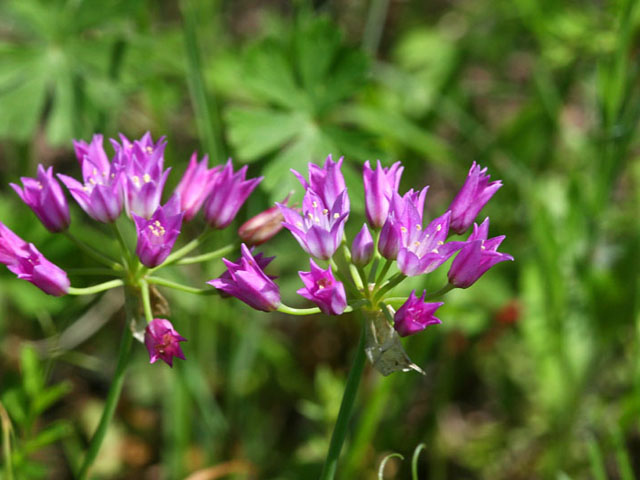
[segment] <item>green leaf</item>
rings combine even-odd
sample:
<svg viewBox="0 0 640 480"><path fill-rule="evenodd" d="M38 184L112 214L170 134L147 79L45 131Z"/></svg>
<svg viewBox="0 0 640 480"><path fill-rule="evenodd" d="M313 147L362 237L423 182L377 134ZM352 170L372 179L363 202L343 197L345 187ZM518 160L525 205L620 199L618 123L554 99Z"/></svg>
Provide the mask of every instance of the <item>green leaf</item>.
<svg viewBox="0 0 640 480"><path fill-rule="evenodd" d="M69 382L63 382L48 388L34 399L33 406L33 411L36 416L43 412L67 394L72 391L72 384Z"/></svg>
<svg viewBox="0 0 640 480"><path fill-rule="evenodd" d="M56 422L39 432L35 438L31 439L24 444L23 449L24 453L28 455L69 435L72 431L70 423L64 420Z"/></svg>
<svg viewBox="0 0 640 480"><path fill-rule="evenodd" d="M23 379L23 387L28 396L33 400L41 393L44 387L43 373L41 369L40 363L37 352L34 347L28 344L24 344L20 352L21 364Z"/></svg>

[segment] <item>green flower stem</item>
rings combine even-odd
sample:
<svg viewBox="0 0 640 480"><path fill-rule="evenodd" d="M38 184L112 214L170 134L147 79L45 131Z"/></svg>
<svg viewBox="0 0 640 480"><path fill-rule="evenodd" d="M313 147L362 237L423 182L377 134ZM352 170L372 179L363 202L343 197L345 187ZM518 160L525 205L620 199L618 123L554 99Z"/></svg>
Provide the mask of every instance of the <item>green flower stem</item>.
<svg viewBox="0 0 640 480"><path fill-rule="evenodd" d="M109 425L113 417L123 386L126 370L130 356L132 341L132 334L129 328L129 324L134 315L135 307L135 299L130 292L125 292L125 309L127 313L127 318L121 343L115 372L111 384L99 424L90 442L89 448L77 476L77 480L86 480L88 477L89 470L96 458L107 431Z"/></svg>
<svg viewBox="0 0 640 480"><path fill-rule="evenodd" d="M352 414L359 385L365 365L365 324L363 320L362 330L356 352L355 359L347 380L338 416L332 435L328 453L320 476L320 480L332 480L334 479L341 450L345 439Z"/></svg>
<svg viewBox="0 0 640 480"><path fill-rule="evenodd" d="M377 270L380 262L380 258L376 257L375 257L371 266L370 269L368 277L368 283L373 283L375 282Z"/></svg>
<svg viewBox="0 0 640 480"><path fill-rule="evenodd" d="M151 306L149 288L148 284L146 280L140 280L142 302L145 316L147 323L151 323L154 317Z"/></svg>
<svg viewBox="0 0 640 480"><path fill-rule="evenodd" d="M153 284L158 285L193 294L208 295L213 295L218 294L218 290L214 288L207 288L201 289L185 285L162 278L158 277L147 277L146 280L149 284Z"/></svg>
<svg viewBox="0 0 640 480"><path fill-rule="evenodd" d="M374 304L381 298L383 298L385 294L396 286L404 280L407 277L401 273L399 273L392 277L386 282L375 292L373 296L374 300Z"/></svg>
<svg viewBox="0 0 640 480"><path fill-rule="evenodd" d="M67 238L82 250L88 255L95 260L111 268L111 269L120 271L123 270L123 266L113 259L108 256L103 254L94 248L83 241L76 237L67 230L63 232L63 233Z"/></svg>
<svg viewBox="0 0 640 480"><path fill-rule="evenodd" d="M447 293L456 287L449 283L448 284L444 286L440 289L435 292L432 293L425 296L425 301L437 298Z"/></svg>
<svg viewBox="0 0 640 480"><path fill-rule="evenodd" d="M119 287L124 285L124 281L120 279L116 279L89 287L81 288L69 287L68 294L73 295L89 295L105 291L111 289Z"/></svg>
<svg viewBox="0 0 640 480"><path fill-rule="evenodd" d="M355 287L353 282L348 280L348 279L340 270L337 264L333 258L329 258L329 263L332 269L332 271L344 285L351 294L355 296L360 297L361 295L360 291Z"/></svg>
<svg viewBox="0 0 640 480"><path fill-rule="evenodd" d="M393 263L393 260L389 259L387 259L381 271L376 280L376 285L380 284L384 279L390 268Z"/></svg>
<svg viewBox="0 0 640 480"><path fill-rule="evenodd" d="M349 264L349 270L354 283L358 289L364 292L365 290L363 281L358 270L356 266L352 264Z"/></svg>
<svg viewBox="0 0 640 480"><path fill-rule="evenodd" d="M233 244L229 244L217 250L211 252L196 256L183 258L175 262L179 265L183 265L204 262L215 259L220 258L232 252L237 249L237 245Z"/></svg>
<svg viewBox="0 0 640 480"><path fill-rule="evenodd" d="M162 265L154 268L153 270L172 264L176 262L188 254L199 246L211 235L212 231L213 230L209 229L203 232L200 236L194 239L179 249L170 254Z"/></svg>
<svg viewBox="0 0 640 480"><path fill-rule="evenodd" d="M117 239L121 249L123 258L128 267L132 264L132 260L131 253L121 232L115 221L111 225L113 231Z"/></svg>
<svg viewBox="0 0 640 480"><path fill-rule="evenodd" d="M317 307L300 309L291 307L284 304L280 304L276 310L280 312L292 315L301 316L312 315L321 313L321 310ZM368 300L357 300L350 305L346 307L343 313L350 313L360 308L365 305L369 304Z"/></svg>

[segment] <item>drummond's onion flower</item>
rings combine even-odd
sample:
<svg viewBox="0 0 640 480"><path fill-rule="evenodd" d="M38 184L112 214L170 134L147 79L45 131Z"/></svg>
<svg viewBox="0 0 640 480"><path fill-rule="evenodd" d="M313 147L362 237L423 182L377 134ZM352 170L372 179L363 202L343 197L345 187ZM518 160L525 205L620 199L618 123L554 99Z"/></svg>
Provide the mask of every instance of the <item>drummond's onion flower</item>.
<svg viewBox="0 0 640 480"><path fill-rule="evenodd" d="M181 208L184 213L184 221L191 221L199 211L208 195L210 194L212 185L215 179L216 174L221 167L217 166L210 169L208 167L208 156L205 154L200 162L197 161L197 153L193 152L187 169L175 190L180 196L181 202Z"/></svg>
<svg viewBox="0 0 640 480"><path fill-rule="evenodd" d="M305 286L297 291L298 294L311 301L319 307L322 312L329 315L339 315L343 313L347 305L346 295L344 285L340 282L335 280L330 266L325 270L321 269L311 258L310 262L311 272L298 272L301 279Z"/></svg>
<svg viewBox="0 0 640 480"><path fill-rule="evenodd" d="M365 196L365 206L366 216L369 223L374 229L378 229L383 226L387 218L393 194L397 192L403 170L400 162L395 163L390 167L384 169L378 159L375 171L371 168L368 160L364 163L363 176Z"/></svg>
<svg viewBox="0 0 640 480"><path fill-rule="evenodd" d="M403 230L408 232L406 224L418 224L422 225L422 218L427 191L429 187L425 187L418 192L411 189L401 197L397 192L392 192L392 197L387 218L380 233L378 248L379 253L385 258L392 260L396 259L398 252L403 245ZM409 208L410 204L412 208L410 212Z"/></svg>
<svg viewBox="0 0 640 480"><path fill-rule="evenodd" d="M52 232L58 232L66 230L70 223L70 216L68 204L61 187L57 181L53 176L53 168L49 167L46 171L42 165L38 165L37 178L22 177L23 188L13 183L9 184L20 197L33 211L47 229Z"/></svg>
<svg viewBox="0 0 640 480"><path fill-rule="evenodd" d="M373 257L374 251L374 242L372 237L366 224L363 224L363 226L359 233L354 238L351 250L352 260L355 265L361 267L365 266L370 262Z"/></svg>
<svg viewBox="0 0 640 480"><path fill-rule="evenodd" d="M309 162L309 182L301 174L294 170L292 172L300 182L306 191L312 190L322 201L324 208L331 209L342 192L347 190L344 178L341 171L343 160L342 156L337 162L333 161L330 154L325 161L324 167L320 167ZM347 211L349 210L349 200L347 195L344 200L346 203L343 208Z"/></svg>
<svg viewBox="0 0 640 480"><path fill-rule="evenodd" d="M158 207L149 220L132 214L136 227L138 238L136 253L142 264L150 268L158 266L167 258L171 251L180 232L182 222L183 214L180 210L180 201L177 196L173 196L164 206Z"/></svg>
<svg viewBox="0 0 640 480"><path fill-rule="evenodd" d="M496 251L506 236L500 236L488 239L489 221L487 217L480 226L474 223L474 231L469 237L466 243L454 260L448 273L449 282L454 286L460 288L467 288L477 281L485 272L498 263L509 260L514 261L513 256Z"/></svg>
<svg viewBox="0 0 640 480"><path fill-rule="evenodd" d="M424 302L426 292L425 290L420 298L416 297L414 289L410 295L406 302L399 308L394 317L394 327L398 334L404 337L420 332L430 325L442 323L440 319L434 316L435 311L445 303L441 302Z"/></svg>
<svg viewBox="0 0 640 480"><path fill-rule="evenodd" d="M70 285L67 275L64 271L44 257L32 243L27 243L13 232L0 221L0 262L19 278L27 281L38 287L46 293L55 296L67 295Z"/></svg>
<svg viewBox="0 0 640 480"><path fill-rule="evenodd" d="M165 319L155 318L145 327L144 342L150 356L150 363L155 363L159 358L172 367L174 357L184 360L185 358L180 346L179 342L188 341L178 333L169 321Z"/></svg>
<svg viewBox="0 0 640 480"><path fill-rule="evenodd" d="M460 234L464 233L471 225L480 211L502 185L501 181L489 182L490 176L486 174L487 168L482 168L474 162L470 169L466 180L463 186L454 199L449 207L452 213L451 217L450 228L453 232Z"/></svg>
<svg viewBox="0 0 640 480"><path fill-rule="evenodd" d="M235 263L223 258L223 262L227 267L227 271L217 279L206 282L224 292L239 299L255 309L263 311L275 311L281 303L279 289L272 279L264 273L263 269L273 258L265 258L258 262L258 256L254 257L246 244L241 244L241 258Z"/></svg>
<svg viewBox="0 0 640 480"><path fill-rule="evenodd" d="M234 174L231 160L229 159L226 165L215 176L215 178L210 187L211 193L205 203L204 207L205 219L210 226L217 229L224 229L233 221L242 206L248 197L261 181L264 177L246 180L247 165L243 167Z"/></svg>

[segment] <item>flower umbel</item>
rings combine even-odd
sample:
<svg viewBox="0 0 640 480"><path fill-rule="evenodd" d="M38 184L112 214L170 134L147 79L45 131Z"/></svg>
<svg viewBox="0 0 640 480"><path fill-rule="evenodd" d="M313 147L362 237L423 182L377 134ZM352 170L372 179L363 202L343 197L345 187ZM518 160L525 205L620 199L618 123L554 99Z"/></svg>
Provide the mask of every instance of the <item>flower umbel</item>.
<svg viewBox="0 0 640 480"><path fill-rule="evenodd" d="M149 323L145 329L144 342L150 356L150 363L155 363L159 358L172 367L174 357L185 359L184 355L178 342L188 341L184 337L180 336L169 321L165 319L155 318Z"/></svg>
<svg viewBox="0 0 640 480"><path fill-rule="evenodd" d="M416 297L414 289L405 303L398 310L394 316L394 327L398 334L404 337L417 333L425 329L427 326L441 323L440 319L434 316L435 311L445 303L441 302L424 302L426 292L425 290L420 298Z"/></svg>

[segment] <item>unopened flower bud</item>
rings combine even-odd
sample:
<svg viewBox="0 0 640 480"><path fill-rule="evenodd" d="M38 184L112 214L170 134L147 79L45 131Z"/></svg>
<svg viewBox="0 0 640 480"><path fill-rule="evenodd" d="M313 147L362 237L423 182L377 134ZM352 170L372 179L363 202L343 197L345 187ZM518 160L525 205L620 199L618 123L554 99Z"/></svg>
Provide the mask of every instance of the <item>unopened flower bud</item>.
<svg viewBox="0 0 640 480"><path fill-rule="evenodd" d="M283 227L284 216L278 206L273 206L246 221L238 230L238 234L242 241L249 246L256 246L264 243L276 235ZM290 193L283 201L282 204L286 205L290 197Z"/></svg>
<svg viewBox="0 0 640 480"><path fill-rule="evenodd" d="M366 224L364 224L361 230L354 239L351 250L352 260L356 266L362 267L368 264L372 259L374 251L374 244L373 239L368 229Z"/></svg>

